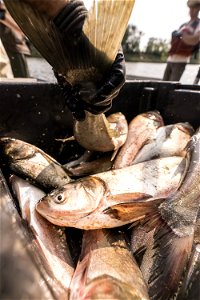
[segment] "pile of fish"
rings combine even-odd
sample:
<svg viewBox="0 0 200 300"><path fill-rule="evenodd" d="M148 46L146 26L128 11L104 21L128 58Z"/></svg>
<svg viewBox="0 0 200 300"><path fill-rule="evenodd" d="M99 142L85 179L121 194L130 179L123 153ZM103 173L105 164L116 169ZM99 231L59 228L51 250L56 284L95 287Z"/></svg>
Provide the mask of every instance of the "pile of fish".
<svg viewBox="0 0 200 300"><path fill-rule="evenodd" d="M66 300L107 299L127 300L138 299L186 299L191 291L199 293L200 253L200 226L198 216L200 197L200 128L194 130L189 123L181 123L165 125L161 115L156 110L137 115L128 125L122 114L116 114L117 123L113 116L104 120L106 126L99 127L98 138L91 141L91 135L83 137L83 127L76 123L74 138L78 141L83 141L87 148L85 154L77 160L63 165L37 147L26 142L9 137L0 137L0 150L3 163L9 171L9 183L13 196L17 200L22 218L27 222L33 234L36 248L50 279L49 284L52 290L52 299ZM73 228L80 230L82 237L78 263L74 259L68 243L73 237L69 238L67 228ZM91 161L91 153L99 152L95 146L99 143L102 154ZM110 128L105 140L99 140L100 132L105 131L105 127ZM111 123L116 125L113 130ZM82 130L81 136L78 129Z"/></svg>

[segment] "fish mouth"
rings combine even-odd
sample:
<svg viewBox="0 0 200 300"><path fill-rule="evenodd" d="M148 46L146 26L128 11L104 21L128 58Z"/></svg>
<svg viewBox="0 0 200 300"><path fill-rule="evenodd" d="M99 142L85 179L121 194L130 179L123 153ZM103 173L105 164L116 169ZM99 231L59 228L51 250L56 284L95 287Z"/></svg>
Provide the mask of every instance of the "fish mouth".
<svg viewBox="0 0 200 300"><path fill-rule="evenodd" d="M47 201L46 200L42 200L42 199L37 203L36 208L37 212L44 216L46 215L46 211L50 210L49 209L47 203Z"/></svg>
<svg viewBox="0 0 200 300"><path fill-rule="evenodd" d="M37 203L36 208L37 212L46 219L50 222L56 225L61 226L70 226L77 222L79 220L89 215L92 212L81 212L61 211L58 209L54 209L49 206L48 201L47 199L42 199Z"/></svg>
<svg viewBox="0 0 200 300"><path fill-rule="evenodd" d="M5 144L15 140L14 138L8 137L1 137L0 139L0 143L1 143Z"/></svg>
<svg viewBox="0 0 200 300"><path fill-rule="evenodd" d="M1 155L5 156L5 154L10 145L9 145L12 141L16 140L15 139L8 137L1 137L0 140L0 147Z"/></svg>
<svg viewBox="0 0 200 300"><path fill-rule="evenodd" d="M36 209L39 214L46 219L51 223L58 226L66 226L62 223L62 219L59 217L58 216L56 212L52 212L52 209L48 207L47 201L43 200L40 200L36 206Z"/></svg>

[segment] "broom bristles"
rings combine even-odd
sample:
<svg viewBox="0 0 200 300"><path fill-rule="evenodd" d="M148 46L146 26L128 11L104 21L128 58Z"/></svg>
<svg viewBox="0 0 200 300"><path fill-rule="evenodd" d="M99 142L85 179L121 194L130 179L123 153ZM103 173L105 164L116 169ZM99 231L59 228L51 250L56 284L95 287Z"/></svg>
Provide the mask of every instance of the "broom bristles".
<svg viewBox="0 0 200 300"><path fill-rule="evenodd" d="M24 33L28 37L35 47L53 68L57 72L63 75L69 83L73 84L88 81L94 82L101 80L105 72L109 69L115 58L127 26L128 22L135 0L92 0L92 6L89 11L83 27L83 31L86 38L79 43L73 46L73 40L68 37L63 37L56 27L53 22L48 19L46 15L38 12L29 4L22 1L4 0L9 11Z"/></svg>

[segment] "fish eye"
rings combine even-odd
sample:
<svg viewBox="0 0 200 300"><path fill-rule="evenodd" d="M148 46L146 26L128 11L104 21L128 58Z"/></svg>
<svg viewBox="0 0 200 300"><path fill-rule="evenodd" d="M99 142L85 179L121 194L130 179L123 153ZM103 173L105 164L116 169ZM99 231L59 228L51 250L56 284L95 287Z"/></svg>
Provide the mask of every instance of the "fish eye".
<svg viewBox="0 0 200 300"><path fill-rule="evenodd" d="M58 204L63 203L65 199L63 194L58 194L55 198L54 200L56 204L57 202Z"/></svg>

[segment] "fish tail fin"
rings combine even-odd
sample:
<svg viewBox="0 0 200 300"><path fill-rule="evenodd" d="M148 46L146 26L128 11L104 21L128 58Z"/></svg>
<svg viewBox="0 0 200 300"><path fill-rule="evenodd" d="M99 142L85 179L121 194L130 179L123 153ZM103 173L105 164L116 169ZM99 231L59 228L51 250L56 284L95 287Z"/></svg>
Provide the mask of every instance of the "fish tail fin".
<svg viewBox="0 0 200 300"><path fill-rule="evenodd" d="M145 254L148 258L149 256L148 252L151 253L150 260L150 266L147 274L143 274L146 280L149 287L149 294L151 299L154 300L160 299L165 300L169 299L175 294L178 289L180 281L183 275L184 270L189 258L192 249L193 239L193 235L183 236L179 236L171 230L171 229L161 218L156 220L156 225L153 238L151 241L151 245L149 245Z"/></svg>

